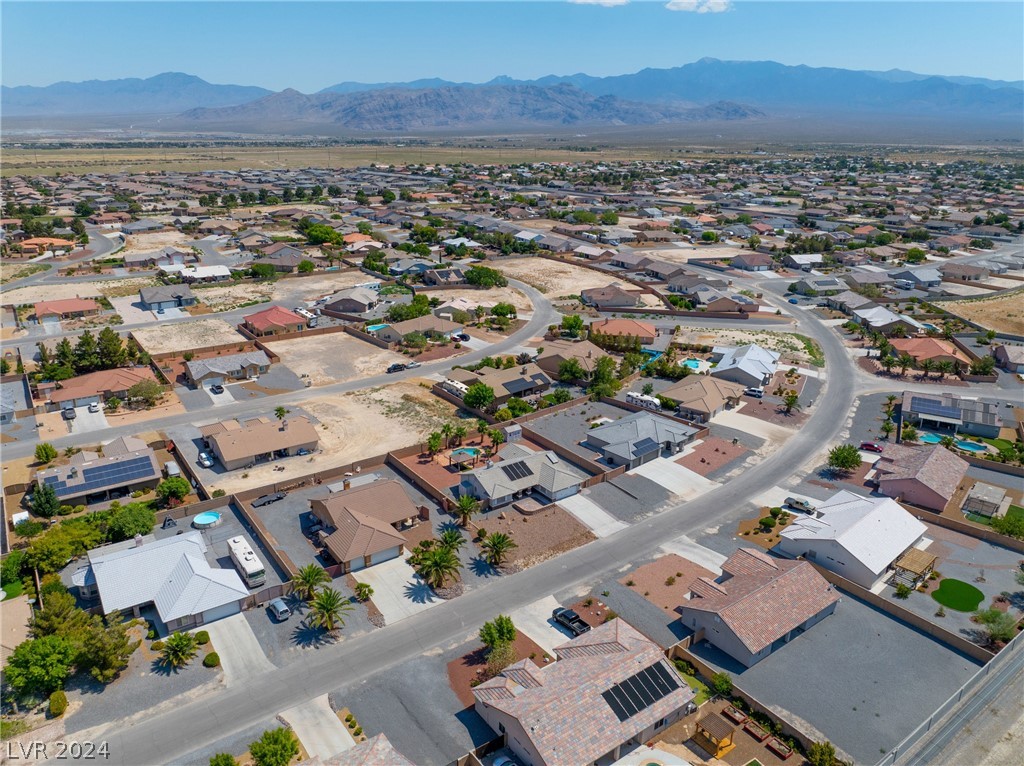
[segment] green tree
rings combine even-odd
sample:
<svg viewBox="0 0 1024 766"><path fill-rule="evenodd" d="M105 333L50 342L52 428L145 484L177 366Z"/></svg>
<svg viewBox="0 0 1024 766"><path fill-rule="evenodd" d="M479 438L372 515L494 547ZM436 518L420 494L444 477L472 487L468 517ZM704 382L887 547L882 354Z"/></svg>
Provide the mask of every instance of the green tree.
<svg viewBox="0 0 1024 766"><path fill-rule="evenodd" d="M822 742L812 742L809 747L807 752L808 760L812 766L835 766L836 760L836 752L834 746L828 741Z"/></svg>
<svg viewBox="0 0 1024 766"><path fill-rule="evenodd" d="M603 396L613 397L622 385L616 376L617 368L614 358L610 356L599 358L591 375L588 390L594 400L598 399Z"/></svg>
<svg viewBox="0 0 1024 766"><path fill-rule="evenodd" d="M68 592L53 592L45 595L43 602L44 608L35 612L30 622L30 635L34 638L56 635L62 636L75 648L77 656L90 630L91 622L90 615L76 605L75 597Z"/></svg>
<svg viewBox="0 0 1024 766"><path fill-rule="evenodd" d="M784 410L786 414L790 414L793 410L797 410L801 409L801 406L798 394L794 391L788 391L783 398Z"/></svg>
<svg viewBox="0 0 1024 766"><path fill-rule="evenodd" d="M431 432L426 439L426 443L429 453L434 454L440 450L443 442L443 437L441 433L437 432Z"/></svg>
<svg viewBox="0 0 1024 766"><path fill-rule="evenodd" d="M897 359L897 366L899 367L901 376L905 376L908 369L913 367L914 363L914 358L907 353L901 353Z"/></svg>
<svg viewBox="0 0 1024 766"><path fill-rule="evenodd" d="M42 464L46 464L52 462L58 455L56 448L51 444L47 442L41 442L35 447L34 454L36 461Z"/></svg>
<svg viewBox="0 0 1024 766"><path fill-rule="evenodd" d="M25 641L18 645L10 656L5 671L6 681L16 692L46 695L63 687L65 681L71 675L76 657L75 649L67 639L58 635L49 635L39 638Z"/></svg>
<svg viewBox="0 0 1024 766"><path fill-rule="evenodd" d="M619 220L618 214L614 211L609 210L601 213L600 222L604 225L610 225L610 226L618 224Z"/></svg>
<svg viewBox="0 0 1024 766"><path fill-rule="evenodd" d="M313 261L305 259L298 264L297 269L298 273L305 274L312 273L315 269L315 265Z"/></svg>
<svg viewBox="0 0 1024 766"><path fill-rule="evenodd" d="M331 578L325 570L316 563L311 563L298 569L292 580L293 587L305 601L310 601L314 598L319 587L329 582Z"/></svg>
<svg viewBox="0 0 1024 766"><path fill-rule="evenodd" d="M188 496L191 491L191 486L187 480L179 476L168 478L160 483L156 489L156 497L164 504L168 504L172 502L181 502Z"/></svg>
<svg viewBox="0 0 1024 766"><path fill-rule="evenodd" d="M131 656L142 642L138 640L133 641L127 632L127 623L117 621L104 627L97 617L92 627L86 637L82 647L81 659L82 665L89 668L90 675L99 682L106 684L116 679L122 670L127 667Z"/></svg>
<svg viewBox="0 0 1024 766"><path fill-rule="evenodd" d="M729 674L724 672L714 673L711 679L711 684L716 694L726 697L732 694L733 688L733 682Z"/></svg>
<svg viewBox="0 0 1024 766"><path fill-rule="evenodd" d="M508 283L507 278L499 271L492 268L481 266L471 266L464 272L465 278L468 284L481 286L489 288L496 287L505 287Z"/></svg>
<svg viewBox="0 0 1024 766"><path fill-rule="evenodd" d="M384 204L390 204L396 200L396 196L394 192L389 189L384 189L381 193L382 200Z"/></svg>
<svg viewBox="0 0 1024 766"><path fill-rule="evenodd" d="M155 406L163 398L163 389L157 381L144 380L135 384L128 389L128 399L141 401L148 407Z"/></svg>
<svg viewBox="0 0 1024 766"><path fill-rule="evenodd" d="M561 322L561 326L562 332L572 338L577 338L581 336L584 328L584 320L578 315L574 314L570 314L564 316Z"/></svg>
<svg viewBox="0 0 1024 766"><path fill-rule="evenodd" d="M424 551L419 561L418 574L431 588L442 588L451 580L456 579L461 568L461 563L455 553L442 547Z"/></svg>
<svg viewBox="0 0 1024 766"><path fill-rule="evenodd" d="M511 644L501 644L488 652L487 657L487 675L493 677L499 674L510 665L514 663L517 659L514 649Z"/></svg>
<svg viewBox="0 0 1024 766"><path fill-rule="evenodd" d="M901 439L903 442L912 444L917 442L918 438L918 430L912 425L908 424L903 426L901 433Z"/></svg>
<svg viewBox="0 0 1024 766"><path fill-rule="evenodd" d="M480 545L486 560L492 567L500 567L505 561L508 554L518 546L509 535L501 532L496 532L487 537Z"/></svg>
<svg viewBox="0 0 1024 766"><path fill-rule="evenodd" d="M460 495L456 504L456 512L460 519L460 523L463 527L467 527L472 516L480 511L480 504L477 499L469 495Z"/></svg>
<svg viewBox="0 0 1024 766"><path fill-rule="evenodd" d="M280 728L265 731L258 740L250 744L249 751L255 766L288 766L292 759L299 754L299 747L298 740L290 729Z"/></svg>
<svg viewBox="0 0 1024 766"><path fill-rule="evenodd" d="M858 448L854 444L837 445L830 450L828 456L828 466L837 471L843 473L847 473L858 468L862 462Z"/></svg>
<svg viewBox="0 0 1024 766"><path fill-rule="evenodd" d="M10 584L20 580L25 561L25 552L20 549L12 549L8 555L0 563L0 586Z"/></svg>
<svg viewBox="0 0 1024 766"><path fill-rule="evenodd" d="M117 509L111 516L108 522L107 532L112 542L133 539L137 534L145 535L151 532L156 522L155 512L143 503L133 502ZM165 481L157 489L158 496L162 487L170 482L179 482L184 484L186 488L185 495L190 491L189 484L178 476ZM165 500L176 495L169 495L165 497L161 495L161 499Z"/></svg>
<svg viewBox="0 0 1024 766"><path fill-rule="evenodd" d="M96 338L89 330L85 330L79 338L74 350L74 367L77 372L90 372L100 369L100 359L98 346Z"/></svg>
<svg viewBox="0 0 1024 766"><path fill-rule="evenodd" d="M237 761L233 756L227 753L217 753L210 758L209 762L209 766L237 766Z"/></svg>
<svg viewBox="0 0 1024 766"><path fill-rule="evenodd" d="M460 549L464 546L466 542L465 538L459 530L450 527L442 531L438 539L441 547L452 551L458 553Z"/></svg>
<svg viewBox="0 0 1024 766"><path fill-rule="evenodd" d="M588 376L581 364L576 358L570 358L562 361L559 366L558 373L558 377L561 382L569 383L586 380Z"/></svg>
<svg viewBox="0 0 1024 766"><path fill-rule="evenodd" d="M275 267L271 264L265 263L253 263L250 267L250 275L257 279L268 280L274 279L276 275Z"/></svg>
<svg viewBox="0 0 1024 766"><path fill-rule="evenodd" d="M274 415L279 421L283 421L287 415L291 411L286 408L282 406L277 406L274 411Z"/></svg>
<svg viewBox="0 0 1024 766"><path fill-rule="evenodd" d="M989 376L993 374L995 370L995 359L991 356L982 356L971 362L969 369L970 375L980 375Z"/></svg>
<svg viewBox="0 0 1024 766"><path fill-rule="evenodd" d="M60 502L52 485L45 483L37 483L32 495L32 512L37 516L44 518L51 518L56 515L60 506Z"/></svg>
<svg viewBox="0 0 1024 766"><path fill-rule="evenodd" d="M179 668L188 664L198 654L198 644L194 634L179 631L172 634L165 639L162 651L162 662L170 668Z"/></svg>
<svg viewBox="0 0 1024 766"><path fill-rule="evenodd" d="M494 400L495 396L493 388L481 382L470 384L464 396L463 400L467 407L483 410L487 408Z"/></svg>
<svg viewBox="0 0 1024 766"><path fill-rule="evenodd" d="M362 602L366 602L373 596L374 590L370 584L362 582L357 582L354 588L354 593L357 599Z"/></svg>
<svg viewBox="0 0 1024 766"><path fill-rule="evenodd" d="M517 632L512 620L509 616L499 614L494 620L484 623L479 630L480 641L491 650L503 645L510 645L516 640Z"/></svg>
<svg viewBox="0 0 1024 766"><path fill-rule="evenodd" d="M990 645L998 642L1007 643L1017 634L1016 625L1017 620L1014 615L992 608L980 610L974 614L974 621L982 626Z"/></svg>
<svg viewBox="0 0 1024 766"><path fill-rule="evenodd" d="M110 327L105 327L100 332L97 342L97 352L100 369L110 369L123 366L126 360L126 353L123 341L119 335Z"/></svg>
<svg viewBox="0 0 1024 766"><path fill-rule="evenodd" d="M310 613L309 620L310 624L331 634L344 626L344 615L351 611L353 607L339 591L329 587L323 587L314 597L310 603Z"/></svg>

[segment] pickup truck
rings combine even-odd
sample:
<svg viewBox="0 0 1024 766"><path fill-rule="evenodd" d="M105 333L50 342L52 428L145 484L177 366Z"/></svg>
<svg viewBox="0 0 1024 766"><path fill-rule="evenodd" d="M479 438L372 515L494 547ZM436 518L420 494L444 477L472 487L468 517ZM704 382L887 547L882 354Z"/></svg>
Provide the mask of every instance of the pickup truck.
<svg viewBox="0 0 1024 766"><path fill-rule="evenodd" d="M578 614L571 610L559 607L553 610L552 617L555 621L569 630L574 636L578 636L590 630L590 626L578 616Z"/></svg>

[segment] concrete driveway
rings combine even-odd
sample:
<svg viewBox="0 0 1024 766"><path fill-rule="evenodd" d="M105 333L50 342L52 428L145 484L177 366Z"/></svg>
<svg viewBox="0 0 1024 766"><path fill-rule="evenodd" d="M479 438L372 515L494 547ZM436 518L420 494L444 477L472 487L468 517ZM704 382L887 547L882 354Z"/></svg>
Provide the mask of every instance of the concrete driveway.
<svg viewBox="0 0 1024 766"><path fill-rule="evenodd" d="M240 613L203 626L198 630L206 630L209 634L214 648L220 657L224 673L225 683L229 686L239 685L256 676L275 669L274 665L268 660L244 615Z"/></svg>
<svg viewBox="0 0 1024 766"><path fill-rule="evenodd" d="M109 299L115 311L122 317L124 324L128 325L152 322L154 316L153 312L145 309L137 296L129 296L125 297L117 297Z"/></svg>
<svg viewBox="0 0 1024 766"><path fill-rule="evenodd" d="M330 706L328 695L324 694L309 701L282 712L281 716L289 724L311 758L326 760L353 747L355 743L342 722Z"/></svg>
<svg viewBox="0 0 1024 766"><path fill-rule="evenodd" d="M76 416L73 422L72 429L74 433L82 433L106 429L110 426L107 421L102 406L96 414L89 411L87 406L80 406L75 408Z"/></svg>
<svg viewBox="0 0 1024 766"><path fill-rule="evenodd" d="M405 558L401 557L352 573L357 581L370 584L373 589L372 600L383 615L388 626L444 602L416 573Z"/></svg>
<svg viewBox="0 0 1024 766"><path fill-rule="evenodd" d="M222 406L233 403L235 399L229 387L225 385L223 393L218 394L214 393L209 387L205 387L201 390L210 398L212 406Z"/></svg>
<svg viewBox="0 0 1024 766"><path fill-rule="evenodd" d="M565 643L573 638L569 632L557 624L551 617L552 611L562 605L552 596L548 596L512 611L509 615L517 629L525 634L553 657L555 656L555 647Z"/></svg>
<svg viewBox="0 0 1024 766"><path fill-rule="evenodd" d="M629 472L634 475L640 475L658 484L674 494L686 500L691 500L719 486L719 484L665 457L659 457Z"/></svg>
<svg viewBox="0 0 1024 766"><path fill-rule="evenodd" d="M720 413L712 419L713 423L736 429L780 445L787 440L795 433L795 429L780 426L751 416L743 415L740 410L728 410Z"/></svg>
<svg viewBox="0 0 1024 766"><path fill-rule="evenodd" d="M727 557L694 541L690 537L683 535L667 542L661 546L661 550L666 553L673 553L692 562L700 565L713 572L717 575L721 573L721 565L726 561Z"/></svg>
<svg viewBox="0 0 1024 766"><path fill-rule="evenodd" d="M763 491L754 497L752 501L761 506L770 508L775 507L782 507L787 497L791 497L809 502L813 506L818 506L822 501L813 497L788 490L776 485Z"/></svg>
<svg viewBox="0 0 1024 766"><path fill-rule="evenodd" d="M558 501L558 505L566 510L589 528L598 537L606 537L628 526L625 522L618 520L597 504L581 494L577 494L568 498Z"/></svg>

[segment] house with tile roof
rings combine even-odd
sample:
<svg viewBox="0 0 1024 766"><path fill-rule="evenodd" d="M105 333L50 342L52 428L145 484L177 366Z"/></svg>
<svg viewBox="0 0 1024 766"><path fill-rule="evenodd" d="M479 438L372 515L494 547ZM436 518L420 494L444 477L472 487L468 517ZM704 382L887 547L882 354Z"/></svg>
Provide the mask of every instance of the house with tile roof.
<svg viewBox="0 0 1024 766"><path fill-rule="evenodd" d="M402 554L406 541L400 530L413 524L419 512L398 480L379 480L331 493L327 498L310 500L310 511L325 527L327 534L324 543L333 559L342 565L344 573L353 572L396 558Z"/></svg>
<svg viewBox="0 0 1024 766"><path fill-rule="evenodd" d="M771 257L767 254L755 252L749 253L742 253L732 259L730 265L734 268L749 271L767 271L772 269L774 263Z"/></svg>
<svg viewBox="0 0 1024 766"><path fill-rule="evenodd" d="M641 293L628 291L616 284L611 284L604 287L585 289L581 291L580 295L583 303L601 308L616 308L637 307Z"/></svg>
<svg viewBox="0 0 1024 766"><path fill-rule="evenodd" d="M102 307L93 299L70 298L72 299L61 299L36 303L33 310L33 315L37 323L84 317L100 313Z"/></svg>
<svg viewBox="0 0 1024 766"><path fill-rule="evenodd" d="M598 361L609 354L589 341L577 341L570 339L560 339L544 343L543 352L536 360L537 365L545 372L554 379L559 378L559 368L562 363L570 359L576 360L588 374L592 372Z"/></svg>
<svg viewBox="0 0 1024 766"><path fill-rule="evenodd" d="M940 445L922 446L912 446L885 444L881 455L875 464L876 480L879 492L891 498L917 506L941 512L961 486L969 466L967 462Z"/></svg>
<svg viewBox="0 0 1024 766"><path fill-rule="evenodd" d="M58 388L50 389L46 397L48 404L55 408L70 408L104 402L114 397L124 401L128 399L128 391L135 385L142 382L158 383L151 367L134 367L114 368L80 375L57 383Z"/></svg>
<svg viewBox="0 0 1024 766"><path fill-rule="evenodd" d="M694 631L696 639L705 640L746 667L751 667L834 612L840 596L809 562L778 559L761 550L741 547L722 564L722 574L715 580L703 576L690 585L690 598L680 606L682 624Z"/></svg>
<svg viewBox="0 0 1024 766"><path fill-rule="evenodd" d="M692 440L698 429L650 412L636 412L619 419L606 423L588 431L584 445L600 452L604 461L613 466L626 465L630 470L659 457L665 452L673 456Z"/></svg>
<svg viewBox="0 0 1024 766"><path fill-rule="evenodd" d="M561 766L613 761L656 735L688 713L694 694L668 662L658 646L621 619L614 619L554 649L558 661L539 668L530 658L511 665L499 675L473 688L476 711L504 741L519 761L530 766Z"/></svg>
<svg viewBox="0 0 1024 766"><path fill-rule="evenodd" d="M1007 371L1020 374L1024 372L1024 346L1018 345L1010 345L1002 344L994 347L992 351L992 355L996 360L998 365Z"/></svg>
<svg viewBox="0 0 1024 766"><path fill-rule="evenodd" d="M535 452L524 446L515 443L506 445L501 449L499 462L488 461L488 465L463 473L458 489L459 495L468 495L483 501L487 508L497 508L535 493L548 502L553 502L576 494L588 475L580 469L562 460L552 451Z"/></svg>
<svg viewBox="0 0 1024 766"><path fill-rule="evenodd" d="M252 464L264 462L298 454L306 454L314 452L318 448L319 438L315 427L305 416L293 416L280 421L272 421L265 417L253 418L245 421L231 420L210 424L199 429L206 446L221 462L227 470L234 470Z"/></svg>
<svg viewBox="0 0 1024 766"><path fill-rule="evenodd" d="M705 423L723 411L739 404L745 387L741 384L707 375L688 375L660 393L661 397L670 400L676 404L676 411L680 417L698 423Z"/></svg>
<svg viewBox="0 0 1024 766"><path fill-rule="evenodd" d="M920 544L928 528L891 498L864 497L844 489L816 507L809 517L801 514L780 532L781 540L772 551L793 558L803 557L869 590L889 576L893 565L908 550Z"/></svg>
<svg viewBox="0 0 1024 766"><path fill-rule="evenodd" d="M958 368L968 365L970 361L965 354L956 347L952 342L930 337L922 337L918 338L894 338L889 342L895 356L899 356L905 353L912 357L917 364L927 360L934 362L951 362Z"/></svg>
<svg viewBox="0 0 1024 766"><path fill-rule="evenodd" d="M322 759L317 756L305 761L306 766L417 766L393 746L384 733L380 733L326 759Z"/></svg>
<svg viewBox="0 0 1024 766"><path fill-rule="evenodd" d="M498 407L503 406L512 397L522 398L541 393L551 387L552 379L534 363L510 368L497 369L486 366L474 371L457 368L448 373L448 379L456 381L468 387L475 383L482 383L492 388L495 395L493 402Z"/></svg>
<svg viewBox="0 0 1024 766"><path fill-rule="evenodd" d="M713 377L731 381L750 387L759 387L767 384L777 370L781 355L777 352L766 349L756 344L749 344L738 347L714 347L712 359L717 364L709 371Z"/></svg>
<svg viewBox="0 0 1024 766"><path fill-rule="evenodd" d="M652 323L630 318L609 318L596 321L590 324L588 329L591 334L621 338L637 338L641 344L652 344L659 333L656 326Z"/></svg>
<svg viewBox="0 0 1024 766"><path fill-rule="evenodd" d="M279 306L273 306L267 309L245 316L243 320L244 327L256 336L265 336L301 332L306 326L306 320L302 317L287 309Z"/></svg>

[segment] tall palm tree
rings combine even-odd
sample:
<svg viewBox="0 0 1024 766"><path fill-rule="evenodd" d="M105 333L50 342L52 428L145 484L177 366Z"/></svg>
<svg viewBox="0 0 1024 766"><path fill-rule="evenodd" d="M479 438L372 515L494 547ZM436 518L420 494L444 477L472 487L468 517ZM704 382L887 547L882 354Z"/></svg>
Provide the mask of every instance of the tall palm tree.
<svg viewBox="0 0 1024 766"><path fill-rule="evenodd" d="M458 529L451 528L447 528L440 534L439 538L440 546L457 553L465 544L466 539Z"/></svg>
<svg viewBox="0 0 1024 766"><path fill-rule="evenodd" d="M453 551L440 547L425 552L420 559L418 573L429 586L436 589L444 587L449 581L457 578L461 565L460 561Z"/></svg>
<svg viewBox="0 0 1024 766"><path fill-rule="evenodd" d="M938 363L938 369L942 375L953 375L957 373L958 369L958 364L952 360L943 360Z"/></svg>
<svg viewBox="0 0 1024 766"><path fill-rule="evenodd" d="M908 424L903 426L901 433L901 438L904 443L916 443L918 439L918 430L912 425Z"/></svg>
<svg viewBox="0 0 1024 766"><path fill-rule="evenodd" d="M171 668L178 668L188 664L198 653L198 643L194 634L181 632L176 632L166 638L162 652L163 662Z"/></svg>
<svg viewBox="0 0 1024 766"><path fill-rule="evenodd" d="M505 560L508 553L519 546L507 534L500 532L496 532L490 536L480 544L488 563L495 567L499 567Z"/></svg>
<svg viewBox="0 0 1024 766"><path fill-rule="evenodd" d="M331 578L325 570L316 563L311 563L300 568L291 580L296 591L307 601L313 600L319 587L329 582Z"/></svg>
<svg viewBox="0 0 1024 766"><path fill-rule="evenodd" d="M431 432L427 438L426 443L429 453L432 455L439 451L442 445L443 437L441 433L437 432Z"/></svg>
<svg viewBox="0 0 1024 766"><path fill-rule="evenodd" d="M955 440L952 436L943 436L940 440L940 444L944 447L948 449L952 449L955 445Z"/></svg>
<svg viewBox="0 0 1024 766"><path fill-rule="evenodd" d="M885 356L880 359L879 363L886 372L891 372L892 368L897 365L897 361L894 357L890 356Z"/></svg>
<svg viewBox="0 0 1024 766"><path fill-rule="evenodd" d="M457 425L453 431L453 435L457 444L461 445L468 432L468 428L464 425Z"/></svg>
<svg viewBox="0 0 1024 766"><path fill-rule="evenodd" d="M451 423L445 423L442 427L440 431L445 441L445 447L450 446L450 441L455 429Z"/></svg>
<svg viewBox="0 0 1024 766"><path fill-rule="evenodd" d="M460 522L463 527L467 527L471 517L480 510L480 505L477 499L469 495L461 495L458 499L456 508L456 512L460 519Z"/></svg>
<svg viewBox="0 0 1024 766"><path fill-rule="evenodd" d="M351 611L352 607L347 598L332 588L326 587L317 592L311 603L311 612L309 616L309 622L315 627L320 628L329 633L335 631L344 626L344 615Z"/></svg>
<svg viewBox="0 0 1024 766"><path fill-rule="evenodd" d="M488 431L489 427L489 423L485 420L481 418L476 420L476 430L480 436L481 442Z"/></svg>
<svg viewBox="0 0 1024 766"><path fill-rule="evenodd" d="M497 428L489 430L488 435L491 445L492 453L497 451L499 446L505 442L505 437L503 432L499 429Z"/></svg>
<svg viewBox="0 0 1024 766"><path fill-rule="evenodd" d="M906 375L907 370L914 366L914 359L908 353L902 353L897 360L897 364L900 370L901 377Z"/></svg>
<svg viewBox="0 0 1024 766"><path fill-rule="evenodd" d="M894 394L890 394L886 396L885 409L887 417L891 415L895 407L896 402L899 400L899 396Z"/></svg>
<svg viewBox="0 0 1024 766"><path fill-rule="evenodd" d="M883 423L881 427L881 431L886 438L888 439L892 434L895 430L895 425L892 420L887 419Z"/></svg>
<svg viewBox="0 0 1024 766"><path fill-rule="evenodd" d="M923 374L924 379L928 377L930 372L935 369L935 363L931 358L926 358L920 362L919 366Z"/></svg>

